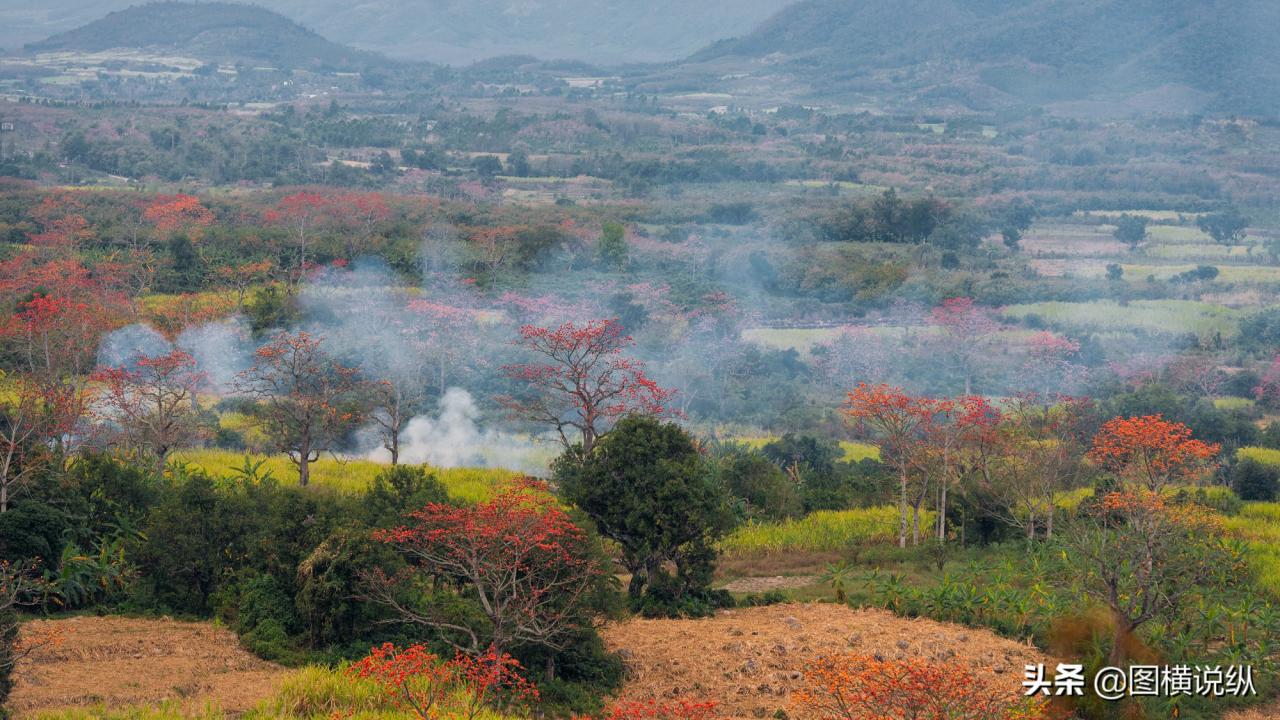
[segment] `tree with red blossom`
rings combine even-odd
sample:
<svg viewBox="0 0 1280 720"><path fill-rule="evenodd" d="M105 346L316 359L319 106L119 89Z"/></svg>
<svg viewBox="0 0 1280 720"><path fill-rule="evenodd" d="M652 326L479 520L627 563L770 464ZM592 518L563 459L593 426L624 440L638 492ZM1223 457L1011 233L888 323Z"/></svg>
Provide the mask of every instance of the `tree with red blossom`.
<svg viewBox="0 0 1280 720"><path fill-rule="evenodd" d="M321 338L302 331L296 334L282 333L256 351L254 365L238 375L235 386L237 391L258 401L255 411L269 438L298 467L300 484L304 486L310 482L310 465L359 420L358 405L361 386L356 377L356 370L339 364L324 351Z"/></svg>
<svg viewBox="0 0 1280 720"><path fill-rule="evenodd" d="M185 193L171 196L163 195L156 196L143 212L143 219L152 224L161 236L170 236L176 234L183 234L194 243L198 243L207 228L214 223L214 214L196 197Z"/></svg>
<svg viewBox="0 0 1280 720"><path fill-rule="evenodd" d="M94 364L98 340L110 326L111 319L104 308L64 296L34 295L20 304L14 314L0 322L0 337L12 358L13 365L21 371L43 416L37 440L44 444L60 444L70 436L85 413L88 398L87 385L88 375Z"/></svg>
<svg viewBox="0 0 1280 720"><path fill-rule="evenodd" d="M99 418L115 428L120 446L153 457L161 468L173 449L195 442L208 433L196 406L196 391L207 382L205 375L198 371L193 357L179 349L163 355L140 357L130 366L100 368L92 378L102 385L98 414Z"/></svg>
<svg viewBox="0 0 1280 720"><path fill-rule="evenodd" d="M382 194L374 192L366 193L347 193L339 196L330 204L329 209L334 223L340 231L345 243L346 259L353 260L368 253L373 247L373 242L378 226L387 221L391 216L391 210Z"/></svg>
<svg viewBox="0 0 1280 720"><path fill-rule="evenodd" d="M538 700L537 687L522 676L522 666L515 658L491 649L476 657L460 653L447 663L419 643L399 650L391 642L371 649L369 655L353 664L348 670L348 675L376 682L396 708L414 714L420 720L436 720L441 717L463 717L472 720L485 708L507 710L517 704Z"/></svg>
<svg viewBox="0 0 1280 720"><path fill-rule="evenodd" d="M1105 469L1116 474L1121 480L1156 493L1170 484L1190 480L1204 473L1220 450L1220 445L1206 443L1194 438L1191 430L1184 424L1166 420L1159 414L1148 416L1112 419L1103 425L1094 438L1089 457Z"/></svg>
<svg viewBox="0 0 1280 720"><path fill-rule="evenodd" d="M317 228L321 224L330 205L329 199L320 193L303 191L284 196L271 210L267 211L265 218L268 222L284 228L297 252L297 261L296 270L288 275L290 286L296 285L306 274L308 267L308 255L312 240Z"/></svg>
<svg viewBox="0 0 1280 720"><path fill-rule="evenodd" d="M11 502L29 479L41 466L39 459L47 450L41 441L48 433L46 427L50 420L47 413L48 407L38 386L27 378L19 376L4 379L4 391L0 393L0 513L6 512Z"/></svg>
<svg viewBox="0 0 1280 720"><path fill-rule="evenodd" d="M970 298L958 297L945 300L941 305L933 309L931 316L932 325L938 330L936 347L940 358L948 365L961 382L963 396L972 395L972 384L979 372L990 360L989 351L993 335L999 330L1000 324Z"/></svg>
<svg viewBox="0 0 1280 720"><path fill-rule="evenodd" d="M527 391L522 397L504 397L499 400L516 416L554 428L566 450L578 444L584 454L590 453L596 442L607 433L617 419L627 415L660 416L670 413L669 403L674 391L662 387L645 375L644 363L621 354L635 341L625 334L617 320L593 320L583 325L567 322L556 328L528 325L521 328L517 345L539 358L536 362L503 366L505 375L524 384Z"/></svg>
<svg viewBox="0 0 1280 720"><path fill-rule="evenodd" d="M60 253L69 253L93 236L88 222L83 215L83 203L69 193L49 194L30 213L40 231L31 234L30 239L33 245Z"/></svg>
<svg viewBox="0 0 1280 720"><path fill-rule="evenodd" d="M905 548L907 535L907 511L910 480L937 410L937 402L929 398L911 396L899 388L882 385L873 386L863 383L848 394L841 411L849 422L872 431L875 435L881 451L881 458L895 470L899 480L899 546Z"/></svg>
<svg viewBox="0 0 1280 720"><path fill-rule="evenodd" d="M602 573L590 548L588 535L570 519L543 485L522 480L487 502L467 506L433 503L409 515L407 525L374 533L375 539L391 545L409 560L409 573L391 578L376 570L365 577L368 598L388 606L408 622L443 632L443 637L459 649L476 656L488 651L499 654L518 645L533 644L559 650L586 621L583 603ZM450 602L434 602L419 606L406 602L400 586L409 583L424 590L436 580L446 580L466 588L475 599L485 623L468 623L450 614Z"/></svg>
<svg viewBox="0 0 1280 720"><path fill-rule="evenodd" d="M1197 505L1171 502L1160 493L1143 487L1109 493L1087 506L1067 539L1074 551L1070 556L1082 563L1081 584L1086 594L1108 607L1113 619L1113 634L1109 665L1121 666L1134 647L1131 637L1140 626L1159 617L1178 618L1180 605L1204 586L1222 587L1249 573L1246 558L1230 541L1219 517Z"/></svg>

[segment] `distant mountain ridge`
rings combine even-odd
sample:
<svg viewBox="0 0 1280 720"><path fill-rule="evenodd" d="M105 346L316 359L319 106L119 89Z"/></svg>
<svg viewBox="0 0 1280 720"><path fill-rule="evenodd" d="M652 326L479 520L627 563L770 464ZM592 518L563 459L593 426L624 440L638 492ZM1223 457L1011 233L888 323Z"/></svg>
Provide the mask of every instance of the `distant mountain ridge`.
<svg viewBox="0 0 1280 720"><path fill-rule="evenodd" d="M833 83L853 80L871 70L933 63L952 64L957 75L972 71L991 88L1031 100L1083 98L1110 93L1141 93L1175 85L1212 96L1211 107L1280 115L1280 51L1273 39L1280 33L1280 3L1266 0L804 0L779 12L748 35L714 44L692 56L694 63L731 57L764 58Z"/></svg>
<svg viewBox="0 0 1280 720"><path fill-rule="evenodd" d="M27 45L27 52L54 52L65 51L96 52L116 48L136 48L168 52L212 62L254 62L278 67L354 71L389 62L376 54L358 50L332 42L281 15L256 6L222 2L195 3L163 1L139 5L113 12L88 24Z"/></svg>
<svg viewBox="0 0 1280 720"><path fill-rule="evenodd" d="M459 65L496 56L523 54L545 59L570 59L598 63L661 62L678 60L717 39L744 34L794 0L250 0L263 7L297 21L332 40L399 59L420 60ZM94 21L107 12L127 8L140 0L0 0L0 46L14 47Z"/></svg>

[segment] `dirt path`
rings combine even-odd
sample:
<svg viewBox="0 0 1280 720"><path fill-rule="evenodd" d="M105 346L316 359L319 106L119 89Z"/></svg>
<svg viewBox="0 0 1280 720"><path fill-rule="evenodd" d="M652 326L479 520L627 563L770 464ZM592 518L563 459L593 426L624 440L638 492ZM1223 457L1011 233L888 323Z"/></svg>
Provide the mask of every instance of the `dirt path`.
<svg viewBox="0 0 1280 720"><path fill-rule="evenodd" d="M196 709L211 701L228 712L244 711L275 691L288 670L254 657L240 647L233 632L207 623L192 623L161 619L138 619L114 617L79 617L50 621L36 621L25 625L22 632L43 634L53 630L64 638L60 645L41 648L17 665L17 685L9 704L20 718L36 711L71 707L148 705L172 699Z"/></svg>
<svg viewBox="0 0 1280 720"><path fill-rule="evenodd" d="M841 605L818 603L781 605L725 611L712 618L696 620L635 620L607 627L603 632L608 647L624 654L629 676L622 695L637 700L680 698L714 700L727 718L767 718L782 710L797 718L787 696L800 685L801 671L807 659L824 654L850 652L879 655L891 659L914 657L959 663L1008 687L1011 698L1021 692L1023 665L1050 661L1038 649L998 637L991 632L919 619L904 619L881 610L855 610Z"/></svg>

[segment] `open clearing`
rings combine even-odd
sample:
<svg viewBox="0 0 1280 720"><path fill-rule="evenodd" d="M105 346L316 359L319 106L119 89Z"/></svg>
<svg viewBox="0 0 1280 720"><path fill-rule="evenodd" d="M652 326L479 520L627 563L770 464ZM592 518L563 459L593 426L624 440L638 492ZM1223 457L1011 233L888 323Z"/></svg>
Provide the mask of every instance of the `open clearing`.
<svg viewBox="0 0 1280 720"><path fill-rule="evenodd" d="M35 621L24 625L23 633L45 634L53 631L64 639L61 643L36 650L16 667L17 685L9 705L20 718L42 711L73 707L155 705L166 700L180 702L184 708L198 709L211 702L230 714L250 709L261 699L272 694L291 671L259 659L241 648L233 631L208 623L153 619L84 616L50 621Z"/></svg>
<svg viewBox="0 0 1280 720"><path fill-rule="evenodd" d="M633 620L604 628L607 646L623 653L629 673L622 695L630 699L696 698L716 701L724 718L761 718L783 709L793 715L788 694L800 685L805 661L824 654L853 652L893 658L918 657L954 661L1009 688L1011 697L1019 692L1023 664L1048 661L1037 649L983 631L921 619L905 619L880 610L856 610L831 603L781 605L725 611L712 618L695 620ZM273 694L291 671L256 658L240 648L233 633L213 624L111 617L78 617L28 623L23 632L58 632L67 640L59 646L43 648L21 663L12 707L20 717L29 717L41 711L76 707L153 705L173 700L194 711L211 704L234 716Z"/></svg>
<svg viewBox="0 0 1280 720"><path fill-rule="evenodd" d="M1020 693L1023 665L1050 661L1036 648L999 637L990 632L923 619L905 619L882 610L856 609L828 603L780 605L724 611L712 618L693 620L638 619L605 628L602 633L608 646L623 653L629 676L622 695L635 700L683 698L714 700L723 718L772 718L779 709L797 718L788 695L801 685L803 667L808 660L825 654L842 653L878 654L888 659L918 657L929 660L954 662L1007 688L1012 698Z"/></svg>

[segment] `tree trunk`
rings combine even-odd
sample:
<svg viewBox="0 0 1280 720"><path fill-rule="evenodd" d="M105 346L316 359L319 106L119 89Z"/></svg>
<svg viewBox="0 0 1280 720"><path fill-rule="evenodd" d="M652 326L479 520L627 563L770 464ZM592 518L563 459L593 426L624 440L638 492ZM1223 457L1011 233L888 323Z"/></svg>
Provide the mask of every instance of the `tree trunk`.
<svg viewBox="0 0 1280 720"><path fill-rule="evenodd" d="M1125 616L1121 613L1113 610L1113 642L1108 661L1109 665L1115 667L1121 667L1127 657L1126 646L1135 629L1134 624Z"/></svg>
<svg viewBox="0 0 1280 720"><path fill-rule="evenodd" d="M907 504L906 498L907 492L907 479L905 470L901 470L900 475L899 514L900 518L899 529L899 544L900 548L906 548L907 520L906 508Z"/></svg>

